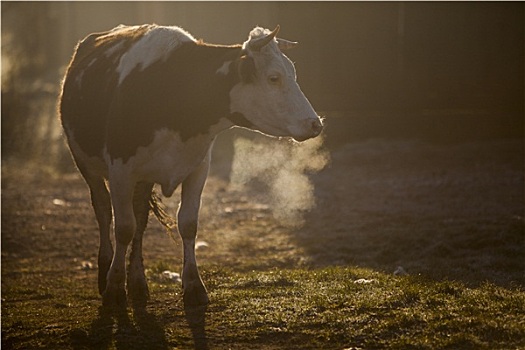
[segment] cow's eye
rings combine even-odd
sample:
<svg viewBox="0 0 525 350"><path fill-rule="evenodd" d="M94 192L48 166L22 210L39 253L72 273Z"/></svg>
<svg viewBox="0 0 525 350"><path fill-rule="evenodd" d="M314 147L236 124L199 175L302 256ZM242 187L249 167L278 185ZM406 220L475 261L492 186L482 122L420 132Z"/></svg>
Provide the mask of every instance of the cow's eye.
<svg viewBox="0 0 525 350"><path fill-rule="evenodd" d="M269 83L273 85L280 85L281 83L281 77L278 75L270 75L268 78Z"/></svg>

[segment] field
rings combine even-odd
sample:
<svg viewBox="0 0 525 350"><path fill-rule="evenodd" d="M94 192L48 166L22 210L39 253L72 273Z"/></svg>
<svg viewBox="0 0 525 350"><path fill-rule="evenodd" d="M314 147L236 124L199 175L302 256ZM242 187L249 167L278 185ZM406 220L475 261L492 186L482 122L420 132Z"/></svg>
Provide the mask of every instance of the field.
<svg viewBox="0 0 525 350"><path fill-rule="evenodd" d="M200 224L198 258L211 301L204 315L206 323L189 326L182 303L180 283L163 271L179 272L181 268L181 240L173 240L151 216L144 247L151 297L147 307L113 315L102 307L96 284L97 227L86 186L76 172L59 173L41 166L11 161L2 164L2 349L188 349L192 348L229 349L525 349L525 273L523 141L511 139L446 143L381 139L331 145L330 162L320 171L303 166L293 170L310 177L304 184L311 195L306 207L280 201L276 193L287 194L291 184L278 185L253 178L242 187L229 182L229 163L218 155L204 192ZM178 192L164 203L172 212L176 211ZM284 216L291 205L294 209Z"/></svg>

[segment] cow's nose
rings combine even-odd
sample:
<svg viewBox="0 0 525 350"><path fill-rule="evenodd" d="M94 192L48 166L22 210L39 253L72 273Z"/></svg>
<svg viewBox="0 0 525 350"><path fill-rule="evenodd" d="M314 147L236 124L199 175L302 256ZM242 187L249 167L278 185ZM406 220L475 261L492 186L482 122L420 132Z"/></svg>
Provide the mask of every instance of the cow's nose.
<svg viewBox="0 0 525 350"><path fill-rule="evenodd" d="M318 118L316 119L314 119L311 123L311 128L316 137L318 135L319 135L323 129L323 125L320 119Z"/></svg>

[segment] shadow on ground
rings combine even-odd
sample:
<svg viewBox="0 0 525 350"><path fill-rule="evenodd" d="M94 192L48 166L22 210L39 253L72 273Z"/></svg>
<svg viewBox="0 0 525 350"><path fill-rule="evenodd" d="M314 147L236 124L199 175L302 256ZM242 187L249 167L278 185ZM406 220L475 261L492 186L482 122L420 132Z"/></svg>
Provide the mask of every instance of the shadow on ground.
<svg viewBox="0 0 525 350"><path fill-rule="evenodd" d="M71 334L71 344L74 349L109 349L114 344L116 349L169 349L163 327L155 315L143 309L134 309L133 314L131 318L125 310L115 314L111 311L101 306L98 312L97 318L92 321L90 328L87 332L82 329L73 330Z"/></svg>
<svg viewBox="0 0 525 350"><path fill-rule="evenodd" d="M71 345L73 349L95 349L100 350L112 348L121 349L154 349L159 350L172 349L175 344L171 344L167 341L165 328L169 321L149 311L144 307L134 307L131 317L126 309L116 311L101 306L98 310L97 317L92 321L88 331L82 328L72 330L70 336ZM207 338L205 328L205 319L206 307L197 309L185 310L186 327L191 330L194 348L198 350L208 349Z"/></svg>

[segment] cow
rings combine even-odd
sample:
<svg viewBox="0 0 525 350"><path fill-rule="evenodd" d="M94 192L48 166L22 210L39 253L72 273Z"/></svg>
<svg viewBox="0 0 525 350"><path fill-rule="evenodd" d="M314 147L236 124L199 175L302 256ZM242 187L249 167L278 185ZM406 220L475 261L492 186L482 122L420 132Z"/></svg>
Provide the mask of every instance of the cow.
<svg viewBox="0 0 525 350"><path fill-rule="evenodd" d="M109 31L90 34L78 44L63 80L59 103L59 112L69 148L77 167L88 186L100 233L98 261L98 287L104 305L127 305L127 298L138 304L145 304L149 296L142 255L142 239L151 210L165 224L167 219L153 186L160 185L163 196L170 197L181 184L181 198L177 216L177 227L183 243L182 287L184 307L197 307L209 304L207 292L199 273L195 255L195 244L201 195L208 173L212 146L218 133L236 126L250 129L275 137L290 137L300 142L319 135L323 128L323 122L299 88L293 63L281 52L298 44L278 37L279 25L272 31L259 27L253 29L244 43L235 45L217 45L198 40L180 27L149 24L136 26L121 25ZM114 248L110 236L114 216ZM128 269L126 269L126 254L131 243Z"/></svg>

